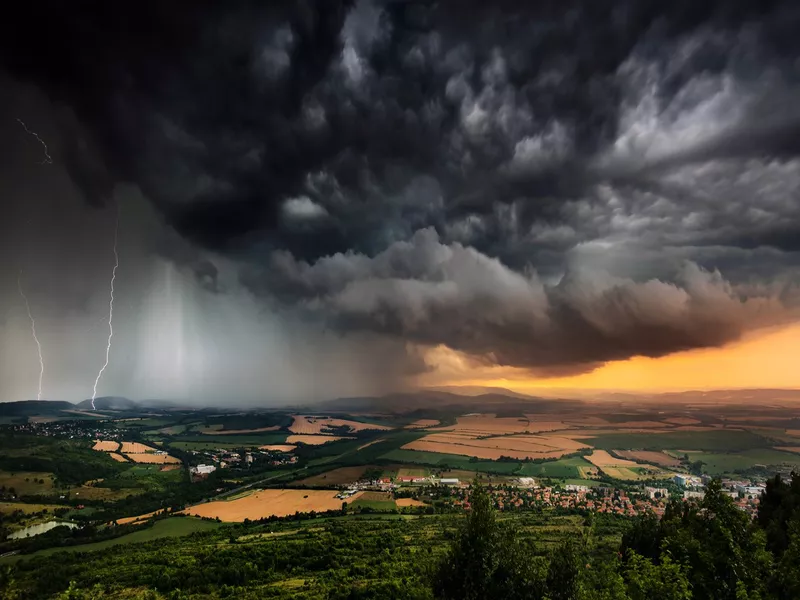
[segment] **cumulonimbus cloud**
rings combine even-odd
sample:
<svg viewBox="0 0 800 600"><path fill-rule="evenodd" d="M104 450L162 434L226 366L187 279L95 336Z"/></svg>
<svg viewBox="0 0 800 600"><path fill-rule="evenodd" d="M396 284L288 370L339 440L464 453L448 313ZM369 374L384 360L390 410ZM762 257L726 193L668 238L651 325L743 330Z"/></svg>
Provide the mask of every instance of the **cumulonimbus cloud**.
<svg viewBox="0 0 800 600"><path fill-rule="evenodd" d="M640 282L613 277L605 273L578 270L567 274L556 284L544 284L534 271L517 272L471 248L458 243L444 244L432 228L417 231L410 240L395 243L372 258L358 253L337 254L308 263L282 251L274 254L266 268L247 272L242 281L257 295L266 295L300 311L322 318L333 327L375 332L429 346L442 344L495 364L522 367L547 375L587 371L605 362L641 355L655 357L678 351L722 345L737 339L746 331L787 318L794 308L785 304L773 290L743 297L717 272L706 271L687 262L672 282L655 279Z"/></svg>

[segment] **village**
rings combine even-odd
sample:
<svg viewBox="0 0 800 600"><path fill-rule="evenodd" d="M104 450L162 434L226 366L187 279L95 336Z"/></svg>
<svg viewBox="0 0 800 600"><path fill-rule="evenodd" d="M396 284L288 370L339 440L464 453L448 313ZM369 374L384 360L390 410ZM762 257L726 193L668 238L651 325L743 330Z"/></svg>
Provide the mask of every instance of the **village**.
<svg viewBox="0 0 800 600"><path fill-rule="evenodd" d="M585 511L631 516L652 513L662 516L670 500L676 498L686 501L700 501L704 496L709 477L675 477L670 488L641 485L622 488L609 485L591 486L580 484L541 483L529 477L511 478L505 483L485 485L499 511L555 509ZM391 492L395 498L412 498L438 508L469 509L472 483L454 478L429 477L415 477L384 478L368 481L357 481L343 486L336 498L345 500L363 491ZM737 507L755 517L760 496L765 489L764 482L742 481L726 479L722 481L723 493L731 497Z"/></svg>

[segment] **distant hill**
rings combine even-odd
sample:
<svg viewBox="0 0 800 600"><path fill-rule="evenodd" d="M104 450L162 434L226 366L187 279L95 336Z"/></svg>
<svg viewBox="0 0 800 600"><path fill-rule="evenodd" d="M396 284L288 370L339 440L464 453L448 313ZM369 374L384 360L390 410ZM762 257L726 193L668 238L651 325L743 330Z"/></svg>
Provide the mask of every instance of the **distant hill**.
<svg viewBox="0 0 800 600"><path fill-rule="evenodd" d="M102 397L94 399L94 405L97 410L108 410L127 411L136 410L139 408L139 404L129 399L122 397L108 396L110 397ZM86 410L92 410L92 400L88 399L77 404L78 408Z"/></svg>
<svg viewBox="0 0 800 600"><path fill-rule="evenodd" d="M500 387L480 386L439 386L435 387L426 388L422 391L442 392L464 396L502 395L513 398L526 399L536 399L536 397Z"/></svg>
<svg viewBox="0 0 800 600"><path fill-rule="evenodd" d="M0 416L35 416L50 415L65 410L74 410L77 406L71 402L63 401L31 400L26 401L20 401L0 403Z"/></svg>
<svg viewBox="0 0 800 600"><path fill-rule="evenodd" d="M613 405L627 413L632 412L651 411L659 404L674 406L738 406L777 407L800 404L800 390L770 389L715 390L660 393L614 392L588 392L579 397L543 392L542 396L528 396L500 388L485 388L477 386L430 388L414 392L388 394L380 397L360 397L340 398L322 403L315 407L338 412L377 412L401 414L463 411L467 412L518 413L544 413L582 411L601 403L606 406Z"/></svg>
<svg viewBox="0 0 800 600"><path fill-rule="evenodd" d="M338 398L318 405L326 410L348 412L418 413L442 411L453 412L484 412L521 414L527 412L550 412L555 410L568 411L578 407L582 403L570 400L553 400L521 395L513 396L506 393L482 393L474 395L465 395L444 391L428 389L416 392L398 393L377 397Z"/></svg>

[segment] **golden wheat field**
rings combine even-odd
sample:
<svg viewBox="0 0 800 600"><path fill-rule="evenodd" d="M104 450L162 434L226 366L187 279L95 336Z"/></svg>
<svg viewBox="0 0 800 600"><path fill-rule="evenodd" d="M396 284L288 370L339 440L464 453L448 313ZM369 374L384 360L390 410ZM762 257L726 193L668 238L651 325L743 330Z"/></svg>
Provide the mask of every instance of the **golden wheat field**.
<svg viewBox="0 0 800 600"><path fill-rule="evenodd" d="M146 520L155 515L161 511L154 511L148 513L136 516L121 518L116 520L118 525L122 525Z"/></svg>
<svg viewBox="0 0 800 600"><path fill-rule="evenodd" d="M364 430L388 430L392 429L391 427L348 420L325 417L319 417L304 415L293 415L293 422L289 429L292 433L299 434L316 435L323 434L332 427L348 427L351 433Z"/></svg>
<svg viewBox="0 0 800 600"><path fill-rule="evenodd" d="M326 435L289 435L286 440L287 444L294 444L319 445L343 439L352 439L354 438Z"/></svg>
<svg viewBox="0 0 800 600"><path fill-rule="evenodd" d="M431 419L420 419L416 421L405 426L406 429L428 428L437 426L441 423L439 420Z"/></svg>
<svg viewBox="0 0 800 600"><path fill-rule="evenodd" d="M612 456L605 450L595 450L590 454L584 458L596 466L601 468L609 466L624 467L639 466L636 462L620 458L616 458Z"/></svg>
<svg viewBox="0 0 800 600"><path fill-rule="evenodd" d="M288 490L271 489L258 491L250 495L234 500L209 502L191 507L182 512L195 516L217 518L229 522L241 522L248 518L252 520L274 516L281 517L291 515L297 512L324 511L341 509L343 501L335 497L338 492L333 490ZM358 499L363 492L359 492L349 498L348 503Z"/></svg>
<svg viewBox="0 0 800 600"><path fill-rule="evenodd" d="M578 441L560 436L534 435L519 435L478 438L464 433L435 433L404 445L403 449L461 455L485 459L496 460L503 456L522 459L527 458L556 458L589 447Z"/></svg>
<svg viewBox="0 0 800 600"><path fill-rule="evenodd" d="M141 443L135 442L122 442L122 447L120 450L121 453L126 454L133 454L155 452L156 449Z"/></svg>
<svg viewBox="0 0 800 600"><path fill-rule="evenodd" d="M676 458L659 451L642 451L620 450L614 450L615 454L625 458L637 461L651 463L665 467L676 467L680 465L680 461Z"/></svg>
<svg viewBox="0 0 800 600"><path fill-rule="evenodd" d="M398 507L411 507L426 506L425 503L413 498L400 498L395 501Z"/></svg>
<svg viewBox="0 0 800 600"><path fill-rule="evenodd" d="M134 462L144 464L179 464L181 461L173 456L166 454L138 453L136 454L126 454L127 457Z"/></svg>
<svg viewBox="0 0 800 600"><path fill-rule="evenodd" d="M106 440L97 440L94 445L92 449L98 451L114 452L118 450L120 444L116 441Z"/></svg>

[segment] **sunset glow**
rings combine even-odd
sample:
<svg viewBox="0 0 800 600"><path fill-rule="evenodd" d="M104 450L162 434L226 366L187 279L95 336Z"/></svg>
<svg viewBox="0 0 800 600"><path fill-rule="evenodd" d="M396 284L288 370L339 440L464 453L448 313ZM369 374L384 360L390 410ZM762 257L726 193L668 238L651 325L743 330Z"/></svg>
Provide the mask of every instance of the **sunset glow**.
<svg viewBox="0 0 800 600"><path fill-rule="evenodd" d="M660 358L635 357L628 360L608 363L592 372L570 377L552 378L532 378L524 370L498 367L484 368L468 363L465 359L446 349L439 348L431 354L430 359L447 376L443 378L423 378L422 385L453 385L503 387L521 392L553 388L581 390L642 390L655 391L733 388L800 388L800 370L797 366L800 353L800 324L788 327L759 332L726 347L683 352Z"/></svg>

